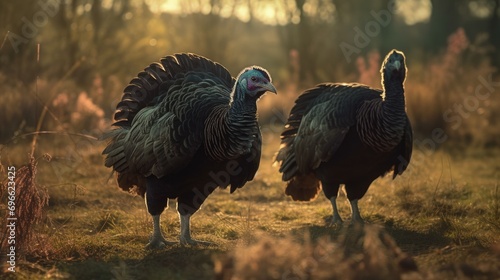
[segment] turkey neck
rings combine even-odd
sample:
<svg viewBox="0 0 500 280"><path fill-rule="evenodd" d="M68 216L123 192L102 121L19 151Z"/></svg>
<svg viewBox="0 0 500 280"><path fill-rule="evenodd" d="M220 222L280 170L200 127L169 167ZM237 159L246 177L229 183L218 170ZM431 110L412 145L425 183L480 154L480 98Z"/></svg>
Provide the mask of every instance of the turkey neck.
<svg viewBox="0 0 500 280"><path fill-rule="evenodd" d="M205 124L205 151L212 159L220 161L220 160L233 159L249 152L252 145L258 132L257 120L256 116L257 108L255 100L246 99L234 100L228 105L222 105L215 108L209 116Z"/></svg>
<svg viewBox="0 0 500 280"><path fill-rule="evenodd" d="M387 152L393 149L399 144L403 137L406 123L406 116L405 103L404 88L402 83L393 79L384 82L384 96L382 100L378 99L364 104L360 113L360 120L358 124L358 131L361 135L364 142L373 149L380 152Z"/></svg>
<svg viewBox="0 0 500 280"><path fill-rule="evenodd" d="M404 87L402 83L393 79L384 83L384 99L382 103L382 110L384 123L386 128L392 127L397 129L404 130L404 125L406 122L406 113L405 104Z"/></svg>

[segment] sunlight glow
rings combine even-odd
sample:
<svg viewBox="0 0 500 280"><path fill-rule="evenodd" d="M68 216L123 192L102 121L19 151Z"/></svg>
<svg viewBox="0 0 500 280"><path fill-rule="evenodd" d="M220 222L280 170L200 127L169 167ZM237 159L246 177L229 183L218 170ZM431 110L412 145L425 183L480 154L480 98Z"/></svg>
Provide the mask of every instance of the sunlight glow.
<svg viewBox="0 0 500 280"><path fill-rule="evenodd" d="M474 15L481 18L486 18L491 16L493 12L494 8L494 3L484 0L479 0L475 1L469 2L469 8Z"/></svg>
<svg viewBox="0 0 500 280"><path fill-rule="evenodd" d="M235 8L234 12L236 17L242 21L244 22L248 22L250 20L250 16L249 11L247 6L239 5ZM230 13L229 16L231 16Z"/></svg>
<svg viewBox="0 0 500 280"><path fill-rule="evenodd" d="M413 25L421 22L425 22L429 20L432 12L432 5L430 0L397 0L398 13L404 18L405 23L409 25Z"/></svg>
<svg viewBox="0 0 500 280"><path fill-rule="evenodd" d="M285 25L290 22L297 25L300 21L300 13L297 8L295 0L267 1L260 1L256 0L244 1L222 0L216 5L212 6L210 0L187 1L175 0L146 0L151 10L156 13L188 14L192 13L215 14L225 18L233 16L244 22L248 22L252 16L265 24L274 25ZM430 0L397 0L398 14L403 17L406 24L412 25L429 20L432 10L432 5ZM307 0L304 5L304 12L311 17L318 18L324 21L333 22L337 10L333 3L319 0ZM480 16L489 12L488 7L482 4L481 0L469 4L470 8ZM112 0L104 0L103 5L108 5Z"/></svg>
<svg viewBox="0 0 500 280"><path fill-rule="evenodd" d="M286 21L285 17L282 11L279 10L276 3L270 2L262 2L257 5L256 6L256 11L254 11L255 16L261 21L266 24L273 25L277 24L281 22Z"/></svg>

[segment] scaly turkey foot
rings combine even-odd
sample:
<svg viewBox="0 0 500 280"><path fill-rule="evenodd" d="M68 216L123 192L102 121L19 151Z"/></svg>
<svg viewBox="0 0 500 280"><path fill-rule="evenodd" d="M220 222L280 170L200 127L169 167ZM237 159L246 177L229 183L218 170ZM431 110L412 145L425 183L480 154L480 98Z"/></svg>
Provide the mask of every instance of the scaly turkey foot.
<svg viewBox="0 0 500 280"><path fill-rule="evenodd" d="M180 225L181 229L180 234L180 244L183 245L201 245L205 246L214 245L214 243L209 242L196 240L191 238L190 224L190 220L191 214L187 214L185 215L180 215Z"/></svg>
<svg viewBox="0 0 500 280"><path fill-rule="evenodd" d="M360 212L358 206L358 200L356 199L350 201L351 205L352 218L351 221L350 226L363 226L364 224L364 222L360 215Z"/></svg>
<svg viewBox="0 0 500 280"><path fill-rule="evenodd" d="M332 203L333 213L332 218L329 220L327 220L327 225L330 226L337 228L338 228L342 227L343 221L340 216L338 210L336 202L336 196L334 196L330 198L331 205Z"/></svg>
<svg viewBox="0 0 500 280"><path fill-rule="evenodd" d="M185 237L181 236L180 239L180 244L183 245L199 245L206 246L215 245L215 243L210 242L206 241L202 241L190 238L191 237Z"/></svg>
<svg viewBox="0 0 500 280"><path fill-rule="evenodd" d="M343 221L339 215L334 215L331 219L327 219L326 224L327 222L327 226L336 227L342 227L343 223Z"/></svg>
<svg viewBox="0 0 500 280"><path fill-rule="evenodd" d="M163 236L153 236L150 241L146 246L145 248L149 250L163 249L164 248L167 246L173 245L177 243L165 240Z"/></svg>
<svg viewBox="0 0 500 280"><path fill-rule="evenodd" d="M358 215L353 215L352 219L350 223L350 226L363 226L364 224L364 220Z"/></svg>

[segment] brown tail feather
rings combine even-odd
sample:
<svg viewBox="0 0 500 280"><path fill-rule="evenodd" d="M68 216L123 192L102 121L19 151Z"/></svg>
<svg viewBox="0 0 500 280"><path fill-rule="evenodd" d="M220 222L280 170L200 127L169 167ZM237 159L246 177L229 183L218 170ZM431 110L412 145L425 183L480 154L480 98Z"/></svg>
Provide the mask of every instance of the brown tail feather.
<svg viewBox="0 0 500 280"><path fill-rule="evenodd" d="M146 179L142 176L136 174L126 173L118 173L117 179L119 187L125 191L133 193L137 193L139 195L143 197L146 191Z"/></svg>
<svg viewBox="0 0 500 280"><path fill-rule="evenodd" d="M311 173L304 175L297 175L289 181L286 189L285 194L291 196L293 200L298 201L310 201L315 199L321 190L321 186L319 180Z"/></svg>

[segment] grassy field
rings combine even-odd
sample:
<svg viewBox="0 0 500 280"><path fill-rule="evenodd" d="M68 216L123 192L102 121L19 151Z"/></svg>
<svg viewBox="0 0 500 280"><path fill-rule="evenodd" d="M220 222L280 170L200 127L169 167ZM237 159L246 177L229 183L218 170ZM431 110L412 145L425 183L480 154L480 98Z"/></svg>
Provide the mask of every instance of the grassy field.
<svg viewBox="0 0 500 280"><path fill-rule="evenodd" d="M264 148L261 167L253 181L231 195L228 190L217 190L207 200L200 211L192 218L192 233L194 238L210 241L217 245L205 247L186 247L176 245L155 252L143 249L153 228L142 198L121 192L110 177L110 170L104 167L101 155L102 143L85 142L54 145L50 135L40 139L38 153L50 153L53 159L49 162L38 159L37 182L47 188L50 197L43 222L33 229L35 236L32 246L16 265L17 272L6 274L8 279L211 279L269 279L329 279L333 278L412 279L500 279L500 191L498 185L500 171L500 150L456 152L452 155L444 152L415 152L419 159L402 176L393 181L388 177L376 180L360 203L361 213L367 225L362 229L348 227L350 207L343 193L338 201L341 215L346 222L344 228L331 228L324 221L331 216L331 205L322 195L310 203L294 202L284 195L284 186L276 167L272 166L273 156L279 145L277 134L267 133L264 137ZM162 226L168 240L178 240L179 224L174 201L164 213ZM17 155L27 155L27 145L19 143L5 147L2 153L2 161L19 164L24 160Z"/></svg>

